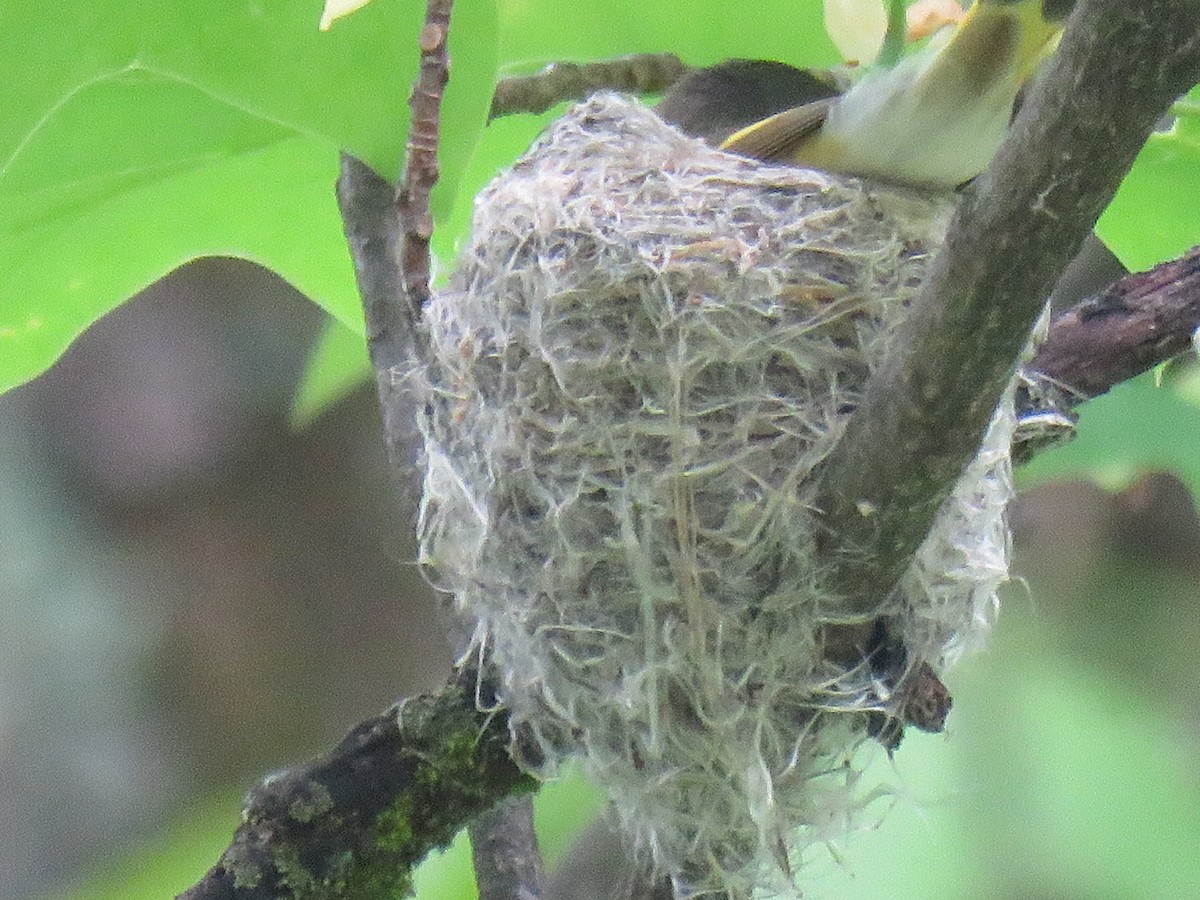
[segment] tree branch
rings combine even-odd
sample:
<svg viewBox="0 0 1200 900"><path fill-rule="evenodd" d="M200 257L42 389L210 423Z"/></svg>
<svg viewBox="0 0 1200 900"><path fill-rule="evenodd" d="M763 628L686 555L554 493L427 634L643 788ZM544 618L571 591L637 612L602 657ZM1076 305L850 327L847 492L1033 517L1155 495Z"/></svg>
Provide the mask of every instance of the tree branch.
<svg viewBox="0 0 1200 900"><path fill-rule="evenodd" d="M1187 350L1192 345L1192 335L1200 325L1200 245L1177 259L1160 265L1147 272L1128 275L1105 290L1077 304L1055 319L1046 340L1026 368L1063 385L1069 396L1081 402L1104 393L1111 387Z"/></svg>
<svg viewBox="0 0 1200 900"><path fill-rule="evenodd" d="M613 90L639 94L663 92L691 69L672 53L636 55L584 64L557 62L532 75L505 77L496 85L489 114L489 120L516 113L541 114L560 102L583 99L599 90Z"/></svg>
<svg viewBox="0 0 1200 900"><path fill-rule="evenodd" d="M411 115L405 169L396 196L396 206L402 227L401 269L409 313L414 322L419 320L429 296L431 270L429 245L433 230L433 220L429 204L430 194L439 176L437 156L440 134L440 110L444 89L449 77L449 62L447 39L453 0L428 0L426 19L419 37L421 55L419 75L410 97Z"/></svg>
<svg viewBox="0 0 1200 900"><path fill-rule="evenodd" d="M363 303L371 362L378 375L391 378L397 368L405 370L422 357L418 324L429 296L431 267L429 243L434 228L428 200L439 176L437 159L441 102L449 71L447 39L452 0L429 0L425 23L419 36L420 54L419 76L408 101L412 112L404 171L400 186L395 189L363 163L344 153L336 193ZM382 398L386 417L388 403Z"/></svg>
<svg viewBox="0 0 1200 900"><path fill-rule="evenodd" d="M366 898L406 896L411 887L411 869L432 849L446 846L463 824L512 793L533 789L532 779L520 773L510 757L507 714L480 712L496 703L492 684L480 681L478 671L462 668L439 692L413 698L357 725L331 752L265 780L247 796L242 823L221 859L198 884L180 896L186 900L298 900L303 897Z"/></svg>
<svg viewBox="0 0 1200 900"><path fill-rule="evenodd" d="M871 380L846 433L826 464L819 506L824 510L824 547L832 567L830 585L869 615L900 579L963 468L973 456L1046 297L1111 196L1156 122L1173 100L1200 79L1200 31L1196 26L1198 7L1192 0L1084 0L1074 13L1046 74L1033 86L1009 136L988 171L966 192L951 225L948 239L896 341L894 351ZM861 634L831 638L834 653L861 643Z"/></svg>
<svg viewBox="0 0 1200 900"><path fill-rule="evenodd" d="M475 819L469 826L479 900L538 900L542 894L542 863L534 826L532 799L528 794L507 798L494 808Z"/></svg>
<svg viewBox="0 0 1200 900"><path fill-rule="evenodd" d="M395 206L395 188L365 164L343 152L337 187L337 197L364 311L368 349L377 384L385 441L397 482L411 480L411 457L416 441L416 421L413 399L404 376L411 370L420 350L415 308L404 299L406 295L400 265L401 229Z"/></svg>
<svg viewBox="0 0 1200 900"><path fill-rule="evenodd" d="M337 198L363 304L368 348L377 384L389 457L401 482L412 469L410 459L416 431L414 411L407 379L418 360L426 358L423 331L417 326L430 293L432 217L428 201L439 176L437 159L441 100L449 75L447 36L453 0L428 0L425 22L419 36L420 60L418 77L410 95L411 116L404 171L400 185L395 189L365 164L343 152L337 187Z"/></svg>

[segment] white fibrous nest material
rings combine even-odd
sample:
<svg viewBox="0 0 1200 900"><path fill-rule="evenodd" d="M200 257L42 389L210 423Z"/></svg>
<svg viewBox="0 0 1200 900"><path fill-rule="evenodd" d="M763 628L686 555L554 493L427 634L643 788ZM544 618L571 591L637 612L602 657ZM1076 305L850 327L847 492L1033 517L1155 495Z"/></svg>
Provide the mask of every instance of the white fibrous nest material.
<svg viewBox="0 0 1200 900"><path fill-rule="evenodd" d="M426 312L433 358L424 373L425 492L420 523L423 559L474 625L474 651L489 654L500 671L522 764L542 774L571 757L610 792L627 833L685 893L721 889L744 895L765 884L787 893L806 846L840 836L872 795L851 760L872 710L889 710L889 689L867 663L850 671L821 657L821 628L865 617L824 592L814 544L813 470L831 451L942 237L954 199L741 159L688 139L630 100L603 95L573 109L478 197L472 237L449 283ZM922 662L939 672L985 631L1007 570L1012 404L1006 405L898 592L865 620L886 616L912 667Z"/></svg>

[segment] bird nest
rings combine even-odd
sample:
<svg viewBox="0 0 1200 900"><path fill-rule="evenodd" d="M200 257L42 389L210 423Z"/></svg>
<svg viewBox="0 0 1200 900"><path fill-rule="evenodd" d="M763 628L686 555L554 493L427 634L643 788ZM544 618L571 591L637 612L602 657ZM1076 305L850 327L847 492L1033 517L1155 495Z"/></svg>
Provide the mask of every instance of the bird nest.
<svg viewBox="0 0 1200 900"><path fill-rule="evenodd" d="M474 627L471 651L488 654L500 672L521 763L541 775L574 758L610 793L627 834L685 894L720 889L743 895L765 884L787 893L807 847L843 834L874 793L856 775L872 714L895 712L894 689L868 661L852 668L823 657L822 634L831 625L886 619L910 671L919 664L940 672L985 632L1007 571L1009 537L1003 512L1010 495L1011 396L997 414L979 458L969 466L899 589L868 615L822 588L813 472L835 445L943 238L953 198L738 158L686 137L631 100L602 95L574 108L478 197L472 236L446 288L435 295L425 318L433 356L423 371L425 482L420 524L422 558Z"/></svg>

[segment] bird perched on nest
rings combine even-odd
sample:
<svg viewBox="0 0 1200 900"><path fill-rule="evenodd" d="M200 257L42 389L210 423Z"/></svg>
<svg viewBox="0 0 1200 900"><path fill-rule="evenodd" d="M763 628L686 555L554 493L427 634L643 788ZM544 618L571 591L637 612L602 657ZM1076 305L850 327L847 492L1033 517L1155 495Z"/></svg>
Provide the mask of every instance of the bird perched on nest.
<svg viewBox="0 0 1200 900"><path fill-rule="evenodd" d="M975 177L987 166L1006 133L1017 96L1039 64L1055 47L1065 18L1075 0L977 0L961 22L934 35L927 46L891 67L873 66L844 94L822 79L798 75L796 70L780 64L740 60L724 63L682 81L664 99L659 114L693 134L719 140L722 149L760 159L784 161L833 172L874 177L921 186L952 188ZM734 103L742 113L739 124L728 108Z"/></svg>

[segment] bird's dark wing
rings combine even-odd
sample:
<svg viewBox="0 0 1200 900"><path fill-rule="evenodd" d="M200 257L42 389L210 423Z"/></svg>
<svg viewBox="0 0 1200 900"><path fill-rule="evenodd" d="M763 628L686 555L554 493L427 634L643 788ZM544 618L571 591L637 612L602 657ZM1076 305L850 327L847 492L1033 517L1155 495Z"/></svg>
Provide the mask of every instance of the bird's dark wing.
<svg viewBox="0 0 1200 900"><path fill-rule="evenodd" d="M717 145L739 130L786 110L838 95L837 87L827 75L769 60L732 59L688 74L669 89L655 110L659 116L687 134Z"/></svg>

